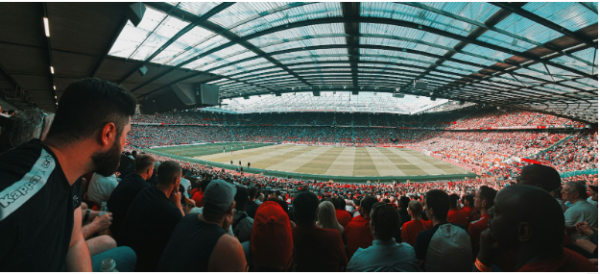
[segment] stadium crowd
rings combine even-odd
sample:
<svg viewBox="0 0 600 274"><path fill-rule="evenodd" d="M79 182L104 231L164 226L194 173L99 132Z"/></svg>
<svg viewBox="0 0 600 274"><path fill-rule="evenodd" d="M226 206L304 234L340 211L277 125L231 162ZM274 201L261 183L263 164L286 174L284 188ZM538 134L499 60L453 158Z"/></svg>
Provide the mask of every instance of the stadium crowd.
<svg viewBox="0 0 600 274"><path fill-rule="evenodd" d="M597 184L583 181L562 181L555 168L542 165L524 166L514 181L506 182L485 178L448 182L372 184L337 184L333 182L306 182L257 176L242 176L222 169L200 168L142 153L122 153L130 133L130 119L135 113L136 99L122 87L111 82L89 78L72 83L64 91L52 123L46 123L44 117L1 132L3 146L0 155L0 243L0 271L192 271L196 272L239 271L407 271L416 272L465 271L597 272Z"/></svg>
<svg viewBox="0 0 600 274"><path fill-rule="evenodd" d="M548 114L525 111L513 110L508 111L504 110L499 111L492 108L475 113L460 120L455 124L449 126L450 129L457 128L476 128L499 127L524 126L567 126L582 127L586 124L581 122Z"/></svg>

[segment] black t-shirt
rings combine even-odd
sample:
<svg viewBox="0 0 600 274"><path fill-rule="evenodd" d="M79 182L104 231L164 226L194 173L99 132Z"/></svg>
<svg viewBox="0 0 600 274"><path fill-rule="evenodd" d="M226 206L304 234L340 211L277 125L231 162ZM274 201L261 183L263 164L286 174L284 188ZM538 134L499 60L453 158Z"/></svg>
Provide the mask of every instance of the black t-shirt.
<svg viewBox="0 0 600 274"><path fill-rule="evenodd" d="M146 272L155 270L161 255L169 240L174 228L182 217L181 211L173 205L163 192L155 187L148 187L141 191L134 200L130 207L122 226L120 240L123 245L131 247L137 254L136 272L142 271Z"/></svg>
<svg viewBox="0 0 600 274"><path fill-rule="evenodd" d="M204 222L198 218L198 214L190 214L182 219L174 230L170 240L161 257L157 270L163 272L204 272L208 271L208 263L211 255L220 237L225 234L225 230L217 224Z"/></svg>
<svg viewBox="0 0 600 274"><path fill-rule="evenodd" d="M80 191L81 186L78 182L71 186L64 174L61 166L53 152L38 140L32 140L0 155L0 272L17 271L66 271L66 256L69 248L74 221L74 210L81 205Z"/></svg>
<svg viewBox="0 0 600 274"><path fill-rule="evenodd" d="M121 242L119 238L123 223L130 207L137 195L144 189L151 186L139 175L134 173L124 177L122 180L113 191L107 203L108 210L113 214L113 220L110 228L111 232L117 243Z"/></svg>

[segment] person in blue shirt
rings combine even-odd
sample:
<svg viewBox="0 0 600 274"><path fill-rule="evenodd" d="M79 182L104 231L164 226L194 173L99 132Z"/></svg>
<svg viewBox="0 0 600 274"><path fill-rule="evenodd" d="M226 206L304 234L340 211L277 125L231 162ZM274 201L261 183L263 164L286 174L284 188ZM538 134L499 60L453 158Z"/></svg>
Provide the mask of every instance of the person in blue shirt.
<svg viewBox="0 0 600 274"><path fill-rule="evenodd" d="M367 248L359 248L352 257L347 267L347 271L352 272L363 272L367 271L388 272L420 272L419 263L414 249L411 245L404 243L397 243L394 237L393 237L400 228L401 219L397 210L390 204L380 202L373 205L370 215L370 225L372 234L374 239L373 245Z"/></svg>

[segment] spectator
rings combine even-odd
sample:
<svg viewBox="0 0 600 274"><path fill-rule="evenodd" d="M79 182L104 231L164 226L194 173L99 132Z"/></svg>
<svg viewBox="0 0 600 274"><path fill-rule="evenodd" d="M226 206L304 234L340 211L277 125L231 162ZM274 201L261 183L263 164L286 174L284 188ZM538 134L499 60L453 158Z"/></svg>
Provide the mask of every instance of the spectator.
<svg viewBox="0 0 600 274"><path fill-rule="evenodd" d="M102 202L107 202L110 196L118 184L117 178L117 174L112 174L106 177L101 175L97 173L94 173L91 178L87 192L87 196L88 200L95 202L97 205L101 205Z"/></svg>
<svg viewBox="0 0 600 274"><path fill-rule="evenodd" d="M517 183L525 185L531 185L540 187L548 192L550 192L556 189L561 187L561 181L560 174L553 167L536 164L526 166L522 169L519 177L517 177Z"/></svg>
<svg viewBox="0 0 600 274"><path fill-rule="evenodd" d="M452 223L460 226L466 229L468 224L468 220L467 217L462 210L458 209L458 206L459 196L455 194L451 194L453 195L449 195L449 209L447 217L447 220Z"/></svg>
<svg viewBox="0 0 600 274"><path fill-rule="evenodd" d="M239 272L248 270L242 246L238 240L226 233L232 224L235 206L236 188L230 183L220 180L214 180L207 186L204 197L204 206L201 214L191 213L182 219L174 230L158 266L158 271L169 272Z"/></svg>
<svg viewBox="0 0 600 274"><path fill-rule="evenodd" d="M432 272L445 271L443 272L456 271L465 272L471 270L472 260L471 244L468 233L461 227L450 223L446 220L449 209L448 194L441 190L431 190L424 196L424 209L428 217L432 222L433 228L422 231L417 237L415 245L415 250L418 258L423 260L425 271Z"/></svg>
<svg viewBox="0 0 600 274"><path fill-rule="evenodd" d="M148 187L142 190L132 202L122 226L120 242L132 248L138 256L138 260L136 266L136 271L155 271L159 260L163 252L176 225L183 216L183 209L180 202L182 194L178 191L181 178L181 167L177 163L170 161L162 162L158 169L158 183L156 187Z"/></svg>
<svg viewBox="0 0 600 274"><path fill-rule="evenodd" d="M206 188L211 181L212 180L206 179L205 179L200 182L200 190L199 190L193 194L192 199L193 201L194 199L196 207L200 207L199 208L203 207L203 200L204 192Z"/></svg>
<svg viewBox="0 0 600 274"><path fill-rule="evenodd" d="M480 271L491 271L491 263L496 255L494 246L505 247L514 250L516 257L516 266L515 271L532 272L596 272L597 268L588 260L579 254L569 249L562 247L564 224L565 220L560 207L555 201L553 197L540 188L526 185L506 186L496 197L489 229L482 232L480 242L480 248L475 266Z"/></svg>
<svg viewBox="0 0 600 274"><path fill-rule="evenodd" d="M348 271L357 272L368 272L372 271L383 272L416 272L420 271L418 261L413 247L406 243L397 243L393 236L400 228L400 224L401 220L399 214L391 204L380 203L373 205L370 215L372 233L374 238L373 245L365 249L359 248L352 257L348 265Z"/></svg>
<svg viewBox="0 0 600 274"><path fill-rule="evenodd" d="M280 205L274 202L267 201L260 206L256 212L254 226L252 231L250 251L252 260L252 265L251 270L259 272L275 272L288 271L292 265L293 257L293 250L294 246L289 217L283 210Z"/></svg>
<svg viewBox="0 0 600 274"><path fill-rule="evenodd" d="M411 217L407 210L408 209L408 205L411 199L405 196L402 196L398 201L398 206L399 210L398 211L401 217L401 226L406 222L410 221L411 219Z"/></svg>
<svg viewBox="0 0 600 274"><path fill-rule="evenodd" d="M301 191L295 195L293 203L293 209L297 226L292 229L293 238L295 253L295 260L297 264L296 271L303 272L320 271L324 272L329 271L344 271L347 265L347 261L341 236L337 230L320 228L316 226L318 208L319 204L318 197L313 192L307 191Z"/></svg>
<svg viewBox="0 0 600 274"><path fill-rule="evenodd" d="M328 201L324 201L319 204L318 211L318 215L317 226L321 228L332 229L339 231L341 237L342 236L345 228L341 226L337 220L334 207L332 203Z"/></svg>
<svg viewBox="0 0 600 274"><path fill-rule="evenodd" d="M587 202L597 207L598 207L598 192L597 194L598 186L596 185L589 185L589 187L590 197L588 197Z"/></svg>
<svg viewBox="0 0 600 274"><path fill-rule="evenodd" d="M126 176L115 189L108 200L107 205L108 209L113 215L113 220L110 229L113 236L117 241L117 243L121 243L120 238L121 229L132 202L142 190L152 186L145 181L152 177L154 170L154 164L155 160L150 154L139 154L134 161L134 173Z"/></svg>
<svg viewBox="0 0 600 274"><path fill-rule="evenodd" d="M234 198L236 203L236 207L234 211L234 215L233 220L232 227L235 235L241 243L245 242L250 240L251 235L254 221L246 212L246 204L247 206L249 196L247 188L238 186L236 189L236 193Z"/></svg>
<svg viewBox="0 0 600 274"><path fill-rule="evenodd" d="M335 207L335 210L336 218L338 222L342 227L346 227L348 223L352 220L352 216L349 212L345 210L345 202L343 198L336 198L338 199L333 199L332 201Z"/></svg>
<svg viewBox="0 0 600 274"><path fill-rule="evenodd" d="M359 213L361 214L353 218L345 228L344 233L344 238L346 242L348 250L348 256L350 259L359 247L366 248L371 245L373 240L372 235L370 232L370 227L369 223L370 219L369 215L373 205L379 201L373 196L365 196L360 202L360 206Z"/></svg>
<svg viewBox="0 0 600 274"><path fill-rule="evenodd" d="M98 79L84 79L69 85L61 96L60 105L46 139L42 141L35 139L19 145L13 149L0 155L0 192L6 192L12 189L13 195L20 195L18 203L8 203L3 200L0 222L0 241L2 245L0 252L0 271L92 271L92 261L96 262L98 255L91 259L88 247L81 231L82 225L81 199L79 195L80 183L76 183L82 175L95 171L105 176L115 173L121 151L125 145L130 127L129 121L135 110L135 98L121 86ZM29 182L21 180L27 174L33 178L40 178L35 186ZM117 261L123 255L113 254ZM30 248L36 246L44 248Z"/></svg>
<svg viewBox="0 0 600 274"><path fill-rule="evenodd" d="M463 199L463 206L462 210L466 216L469 223L473 221L476 221L472 218L476 216L472 216L474 213L474 195L472 194L467 194Z"/></svg>
<svg viewBox="0 0 600 274"><path fill-rule="evenodd" d="M255 187L250 187L248 191L249 195L249 202L247 203L246 210L247 214L253 219L259 206L255 201L257 197L258 193L258 189Z"/></svg>
<svg viewBox="0 0 600 274"><path fill-rule="evenodd" d="M591 227L597 227L598 213L598 209L586 201L587 196L585 184L581 182L568 182L562 190L563 199L571 203L573 205L564 212L565 223L570 235L573 240L586 238L575 230L575 224L586 221Z"/></svg>
<svg viewBox="0 0 600 274"><path fill-rule="evenodd" d="M470 223L468 230L471 239L472 249L475 254L476 254L479 248L479 241L481 232L488 228L488 222L490 218L489 212L490 208L494 206L494 201L497 192L493 189L486 186L482 186L476 193L474 201L476 209L481 213L481 218Z"/></svg>
<svg viewBox="0 0 600 274"><path fill-rule="evenodd" d="M421 215L423 208L421 202L416 200L414 201L410 201L408 205L408 210L410 217L411 215L411 220L403 224L401 231L402 241L414 246L418 235L423 230L427 229L428 225L421 219Z"/></svg>

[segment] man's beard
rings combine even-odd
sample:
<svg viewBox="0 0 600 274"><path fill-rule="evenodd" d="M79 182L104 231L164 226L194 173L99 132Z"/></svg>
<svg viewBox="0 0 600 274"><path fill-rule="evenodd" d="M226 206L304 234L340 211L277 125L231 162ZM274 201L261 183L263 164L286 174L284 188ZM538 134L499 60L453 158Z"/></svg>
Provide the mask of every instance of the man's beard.
<svg viewBox="0 0 600 274"><path fill-rule="evenodd" d="M94 153L91 157L96 169L95 172L105 177L108 177L116 172L120 163L121 155L121 149L119 144L119 140L117 139L109 150L105 152L98 152Z"/></svg>

